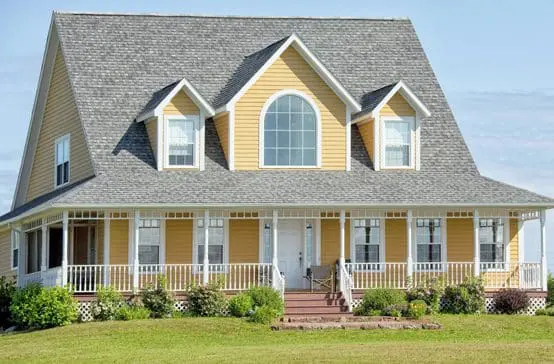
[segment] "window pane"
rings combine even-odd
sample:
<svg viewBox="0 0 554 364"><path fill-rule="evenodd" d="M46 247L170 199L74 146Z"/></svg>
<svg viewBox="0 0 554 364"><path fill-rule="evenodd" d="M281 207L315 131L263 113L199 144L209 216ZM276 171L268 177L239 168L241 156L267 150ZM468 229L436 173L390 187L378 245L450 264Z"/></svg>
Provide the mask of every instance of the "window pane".
<svg viewBox="0 0 554 364"><path fill-rule="evenodd" d="M302 147L302 132L300 131L293 131L290 136L290 146L293 148L298 148Z"/></svg>
<svg viewBox="0 0 554 364"><path fill-rule="evenodd" d="M385 162L387 166L393 166L391 167L400 166L409 166L409 152L410 146L385 146Z"/></svg>
<svg viewBox="0 0 554 364"><path fill-rule="evenodd" d="M159 264L159 246L140 245L139 248L139 263L142 264Z"/></svg>
<svg viewBox="0 0 554 364"><path fill-rule="evenodd" d="M277 146L277 132L273 131L267 131L267 129L264 133L264 146L267 147L272 147L272 148Z"/></svg>
<svg viewBox="0 0 554 364"><path fill-rule="evenodd" d="M278 149L277 156L277 165L281 165L284 166L290 165L290 154L289 149Z"/></svg>
<svg viewBox="0 0 554 364"><path fill-rule="evenodd" d="M288 131L290 128L290 117L288 113L286 114L280 113L278 114L277 115L277 129L280 130Z"/></svg>
<svg viewBox="0 0 554 364"><path fill-rule="evenodd" d="M285 148L289 147L290 141L290 132L286 131L280 131L278 132L277 133L277 146L280 148Z"/></svg>
<svg viewBox="0 0 554 364"><path fill-rule="evenodd" d="M277 165L277 149L273 149L265 148L264 153L264 164L270 166L272 166Z"/></svg>
<svg viewBox="0 0 554 364"><path fill-rule="evenodd" d="M169 120L168 124L169 134L168 138L169 146L169 165L184 165L189 166L194 164L195 136L196 131L195 128L195 121L191 119L185 119L181 120Z"/></svg>
<svg viewBox="0 0 554 364"><path fill-rule="evenodd" d="M441 262L441 245L437 244L418 244L417 249L417 262Z"/></svg>
<svg viewBox="0 0 554 364"><path fill-rule="evenodd" d="M291 130L302 130L302 114L300 113L292 113L291 116Z"/></svg>
<svg viewBox="0 0 554 364"><path fill-rule="evenodd" d="M69 180L69 162L65 162L62 166L63 170L63 174L62 183L67 183Z"/></svg>
<svg viewBox="0 0 554 364"><path fill-rule="evenodd" d="M302 165L302 150L300 149L293 149L290 151L291 165Z"/></svg>
<svg viewBox="0 0 554 364"><path fill-rule="evenodd" d="M305 149L303 155L303 165L308 166L312 166L316 165L316 153L315 149Z"/></svg>
<svg viewBox="0 0 554 364"><path fill-rule="evenodd" d="M274 130L277 128L276 119L276 114L272 113L267 113L265 117L265 130Z"/></svg>
<svg viewBox="0 0 554 364"><path fill-rule="evenodd" d="M277 111L280 113L286 113L288 114L290 110L290 96L281 96L277 101Z"/></svg>
<svg viewBox="0 0 554 364"><path fill-rule="evenodd" d="M13 259L12 266L15 267L13 268L18 267L19 253L19 249L14 249L13 252Z"/></svg>
<svg viewBox="0 0 554 364"><path fill-rule="evenodd" d="M356 245L356 262L361 263L379 263L379 245L371 245L367 244L365 245Z"/></svg>
<svg viewBox="0 0 554 364"><path fill-rule="evenodd" d="M223 264L223 246L221 245L209 245L208 250L208 255L209 263L212 264ZM203 245L198 245L198 255L197 259L199 264L203 263L204 257L204 245L202 244Z"/></svg>
<svg viewBox="0 0 554 364"><path fill-rule="evenodd" d="M386 144L399 145L405 144L409 144L409 123L402 121L387 121L385 124L385 132Z"/></svg>
<svg viewBox="0 0 554 364"><path fill-rule="evenodd" d="M302 109L303 99L297 96L290 96L291 108L291 112L298 112L298 113L302 112Z"/></svg>

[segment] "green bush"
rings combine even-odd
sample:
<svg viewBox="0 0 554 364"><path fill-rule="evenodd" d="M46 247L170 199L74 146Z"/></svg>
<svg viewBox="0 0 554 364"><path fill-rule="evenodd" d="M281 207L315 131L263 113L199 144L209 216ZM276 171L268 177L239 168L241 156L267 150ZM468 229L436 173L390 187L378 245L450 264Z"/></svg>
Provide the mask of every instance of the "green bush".
<svg viewBox="0 0 554 364"><path fill-rule="evenodd" d="M374 316L371 313L377 313L377 315L396 317L400 317L404 316L407 310L407 304L395 304L388 306L379 311L380 310L376 310L372 311L369 316Z"/></svg>
<svg viewBox="0 0 554 364"><path fill-rule="evenodd" d="M538 309L535 314L538 316L554 316L554 308L553 306L542 309Z"/></svg>
<svg viewBox="0 0 554 364"><path fill-rule="evenodd" d="M12 298L16 291L16 284L15 279L2 276L0 279L0 327L7 328L12 324L11 314L10 310L10 306L12 302Z"/></svg>
<svg viewBox="0 0 554 364"><path fill-rule="evenodd" d="M357 315L368 316L375 312L372 311L381 311L387 307L394 305L406 304L406 296L404 292L392 289L379 289L372 289L366 291L363 297L362 302L355 312Z"/></svg>
<svg viewBox="0 0 554 364"><path fill-rule="evenodd" d="M548 293L546 297L546 305L550 307L554 307L554 274L550 273L548 273L548 279L547 283Z"/></svg>
<svg viewBox="0 0 554 364"><path fill-rule="evenodd" d="M270 287L252 287L245 293L250 296L253 302L253 307L255 311L257 308L266 306L278 312L279 315L282 315L284 311L284 305L279 292Z"/></svg>
<svg viewBox="0 0 554 364"><path fill-rule="evenodd" d="M253 310L254 302L250 295L246 293L241 293L243 294L236 295L229 300L229 311L232 316L239 317L245 317Z"/></svg>
<svg viewBox="0 0 554 364"><path fill-rule="evenodd" d="M205 286L201 285L192 287L188 295L189 305L189 311L196 316L212 317L219 316L224 316L227 303L225 296L220 290L218 284L209 284Z"/></svg>
<svg viewBox="0 0 554 364"><path fill-rule="evenodd" d="M156 284L149 284L141 293L141 297L142 303L146 309L148 309L151 313L151 318L164 318L171 317L174 311L174 307L175 301L172 293L166 289L166 280L164 275L158 275Z"/></svg>
<svg viewBox="0 0 554 364"><path fill-rule="evenodd" d="M444 284L442 278L430 278L425 283L421 283L417 285L417 286L407 290L406 294L408 302L416 300L423 300L427 305L428 313L437 313L440 309L440 305L442 297L444 293Z"/></svg>
<svg viewBox="0 0 554 364"><path fill-rule="evenodd" d="M151 316L151 312L148 308L132 305L122 305L117 311L115 317L116 320L126 321L137 320L142 320L147 319Z"/></svg>
<svg viewBox="0 0 554 364"><path fill-rule="evenodd" d="M495 311L502 314L515 314L524 310L529 306L529 298L525 291L517 289L504 289L499 291L494 295L494 299Z"/></svg>
<svg viewBox="0 0 554 364"><path fill-rule="evenodd" d="M91 310L94 320L104 321L116 319L116 316L118 312L125 304L123 297L121 294L111 287L99 287L97 292L96 297L91 306Z"/></svg>
<svg viewBox="0 0 554 364"><path fill-rule="evenodd" d="M256 323L265 324L270 324L274 322L277 318L281 316L281 312L278 310L267 305L257 307L250 317L249 316L249 321Z"/></svg>
<svg viewBox="0 0 554 364"><path fill-rule="evenodd" d="M77 303L72 296L72 292L68 289L60 287L47 288L43 288L38 284L31 284L24 288L17 290L13 297L12 303L10 307L14 321L18 326L28 328L47 328L67 325L77 319Z"/></svg>
<svg viewBox="0 0 554 364"><path fill-rule="evenodd" d="M408 303L406 314L407 317L413 318L418 320L424 316L427 311L428 307L426 302L423 300L415 300Z"/></svg>
<svg viewBox="0 0 554 364"><path fill-rule="evenodd" d="M483 281L481 278L469 277L464 280L464 282L457 286L447 286L443 297L444 303L442 311L446 313L461 314L471 314L484 312L485 308L485 295Z"/></svg>

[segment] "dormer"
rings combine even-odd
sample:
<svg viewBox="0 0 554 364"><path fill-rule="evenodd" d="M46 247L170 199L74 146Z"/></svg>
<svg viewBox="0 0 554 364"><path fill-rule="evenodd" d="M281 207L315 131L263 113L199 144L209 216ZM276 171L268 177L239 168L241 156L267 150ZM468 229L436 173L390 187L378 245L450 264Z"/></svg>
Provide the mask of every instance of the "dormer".
<svg viewBox="0 0 554 364"><path fill-rule="evenodd" d="M214 110L190 83L186 79L169 85L153 94L152 98L137 118L136 122L144 122L155 158L158 170L179 170L184 169L203 170L205 155L205 119L211 117L215 114Z"/></svg>
<svg viewBox="0 0 554 364"><path fill-rule="evenodd" d="M395 83L374 91L366 95L363 110L354 115L353 120L357 125L368 153L373 162L375 170L399 169L404 170L419 170L421 152L420 123L422 118L430 116L430 112L417 96L413 93L403 81Z"/></svg>

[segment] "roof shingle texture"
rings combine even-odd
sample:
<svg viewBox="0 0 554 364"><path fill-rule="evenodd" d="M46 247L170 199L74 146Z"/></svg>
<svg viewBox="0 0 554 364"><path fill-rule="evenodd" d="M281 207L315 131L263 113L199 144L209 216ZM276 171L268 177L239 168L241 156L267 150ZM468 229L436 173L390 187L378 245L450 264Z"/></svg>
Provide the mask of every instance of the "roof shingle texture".
<svg viewBox="0 0 554 364"><path fill-rule="evenodd" d="M71 81L97 176L52 199L50 203L150 204L163 203L203 204L351 204L370 205L403 204L516 204L553 203L551 199L483 177L479 173L414 30L410 20L315 18L265 18L79 14L55 13L55 19ZM246 82L243 75L253 74L281 42L293 33L297 34L344 87L367 109L376 91L402 79L430 110L431 116L423 119L421 125L421 171L374 171L355 125L352 134L352 171L228 171L213 122L206 122L206 169L202 171L157 171L144 124L134 122L135 117L157 99L154 94L184 77L215 107L224 103Z"/></svg>

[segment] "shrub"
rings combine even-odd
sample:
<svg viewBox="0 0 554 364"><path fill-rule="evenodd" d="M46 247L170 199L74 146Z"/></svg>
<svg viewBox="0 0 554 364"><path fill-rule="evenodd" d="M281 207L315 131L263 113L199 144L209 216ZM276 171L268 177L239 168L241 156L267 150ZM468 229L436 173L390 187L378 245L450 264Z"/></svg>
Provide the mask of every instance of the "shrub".
<svg viewBox="0 0 554 364"><path fill-rule="evenodd" d="M385 308L392 305L400 305L406 303L406 296L404 292L398 290L390 289L373 289L365 292L361 304L358 308L355 313L358 315L368 316L375 312L371 311L381 311Z"/></svg>
<svg viewBox="0 0 554 364"><path fill-rule="evenodd" d="M151 315L151 311L144 307L132 305L122 305L117 311L115 315L115 319L123 321L137 320L141 320L148 319Z"/></svg>
<svg viewBox="0 0 554 364"><path fill-rule="evenodd" d="M254 306L253 300L250 295L245 293L241 293L243 294L236 295L229 300L229 311L232 316L239 317L244 317L248 315L253 309L253 304Z"/></svg>
<svg viewBox="0 0 554 364"><path fill-rule="evenodd" d="M424 316L427 311L428 307L426 302L423 300L416 300L409 302L407 306L406 316L412 318L419 320L420 319Z"/></svg>
<svg viewBox="0 0 554 364"><path fill-rule="evenodd" d="M174 299L173 294L166 289L166 280L163 275L159 275L156 284L149 284L141 293L141 297L144 307L150 311L152 318L165 318L170 317L174 311Z"/></svg>
<svg viewBox="0 0 554 364"><path fill-rule="evenodd" d="M377 313L377 315L396 317L400 317L404 316L407 310L407 305L405 304L395 304L386 307L379 311L380 310L374 310L370 312L370 316L373 316L372 312L373 313Z"/></svg>
<svg viewBox="0 0 554 364"><path fill-rule="evenodd" d="M255 287L250 289L245 293L250 296L253 302L253 306L254 310L260 307L266 306L277 311L279 315L282 315L284 310L283 300L281 298L279 292L270 287Z"/></svg>
<svg viewBox="0 0 554 364"><path fill-rule="evenodd" d="M16 288L15 279L2 276L0 279L0 327L6 328L12 324L10 309L10 306L12 302L13 295L15 294Z"/></svg>
<svg viewBox="0 0 554 364"><path fill-rule="evenodd" d="M547 306L554 306L554 275L551 273L549 273L547 283L547 303L546 301Z"/></svg>
<svg viewBox="0 0 554 364"><path fill-rule="evenodd" d="M471 314L484 312L485 300L485 296L483 282L481 278L469 277L464 280L464 282L457 286L450 286L446 287L443 299L444 301L443 312L457 314Z"/></svg>
<svg viewBox="0 0 554 364"><path fill-rule="evenodd" d="M430 278L425 283L419 284L417 286L407 290L406 294L408 302L416 300L423 300L427 305L428 313L437 313L440 309L440 304L442 297L444 293L444 286L443 282L441 278Z"/></svg>
<svg viewBox="0 0 554 364"><path fill-rule="evenodd" d="M92 304L91 310L94 320L104 321L109 320L115 320L118 312L125 304L123 297L121 294L111 287L99 287L97 292L95 301Z"/></svg>
<svg viewBox="0 0 554 364"><path fill-rule="evenodd" d="M504 289L497 292L494 296L494 303L496 312L504 314L515 314L521 311L526 309L529 305L529 298L525 292L521 290L515 289Z"/></svg>
<svg viewBox="0 0 554 364"><path fill-rule="evenodd" d="M268 304L263 306L257 307L250 317L249 316L249 321L262 324L270 324L274 322L277 318L281 316L281 312L278 310L269 306Z"/></svg>
<svg viewBox="0 0 554 364"><path fill-rule="evenodd" d="M33 328L47 328L67 325L77 319L77 302L73 299L71 290L61 287L43 288L38 284L32 284L15 292L10 309L12 313L14 322L20 327Z"/></svg>
<svg viewBox="0 0 554 364"><path fill-rule="evenodd" d="M224 313L227 303L225 296L219 289L218 284L209 284L205 286L196 286L191 288L188 298L189 302L189 309L191 313L197 316L213 317L216 316L224 316Z"/></svg>
<svg viewBox="0 0 554 364"><path fill-rule="evenodd" d="M536 313L534 313L538 316L554 316L554 307L546 307L548 308L540 309L536 310Z"/></svg>

